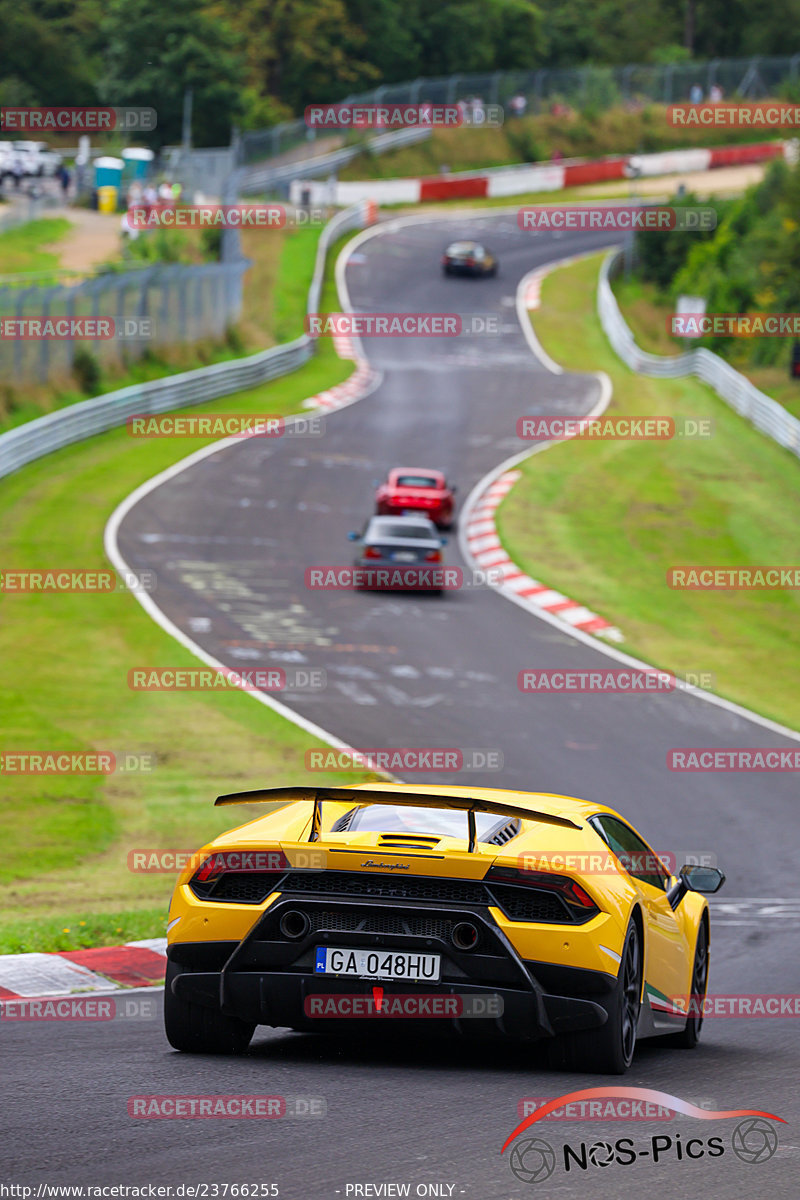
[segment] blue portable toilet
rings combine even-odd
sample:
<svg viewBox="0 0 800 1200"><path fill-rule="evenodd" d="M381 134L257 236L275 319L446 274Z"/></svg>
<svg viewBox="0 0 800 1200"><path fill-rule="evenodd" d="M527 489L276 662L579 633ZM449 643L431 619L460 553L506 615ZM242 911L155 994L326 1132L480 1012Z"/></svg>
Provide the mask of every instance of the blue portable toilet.
<svg viewBox="0 0 800 1200"><path fill-rule="evenodd" d="M131 147L122 150L122 158L124 162L124 177L126 181L136 181L143 182L146 178L154 157L154 152L148 148L140 147Z"/></svg>

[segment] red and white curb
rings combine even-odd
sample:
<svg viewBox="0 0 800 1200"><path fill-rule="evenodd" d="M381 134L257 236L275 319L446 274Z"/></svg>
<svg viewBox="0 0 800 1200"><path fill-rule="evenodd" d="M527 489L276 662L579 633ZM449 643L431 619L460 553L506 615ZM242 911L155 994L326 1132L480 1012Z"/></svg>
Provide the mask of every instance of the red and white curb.
<svg viewBox="0 0 800 1200"><path fill-rule="evenodd" d="M31 999L98 993L163 984L166 967L166 938L159 938L133 942L118 946L48 953L25 953L0 956L0 1009L4 1000Z"/></svg>
<svg viewBox="0 0 800 1200"><path fill-rule="evenodd" d="M549 267L539 271L535 271L527 276L524 292L523 302L525 307L529 312L539 308L541 300L541 285L544 277L549 271Z"/></svg>
<svg viewBox="0 0 800 1200"><path fill-rule="evenodd" d="M501 543L495 524L495 511L522 474L517 470L508 470L502 474L481 493L471 507L465 533L468 551L479 567L503 575L498 590L511 592L520 600L526 601L532 610L543 610L557 617L571 627L616 641L623 641L622 633L602 617L575 601L530 577L509 558Z"/></svg>
<svg viewBox="0 0 800 1200"><path fill-rule="evenodd" d="M356 371L345 381L304 401L302 407L306 409L316 409L325 412L337 410L351 404L367 395L380 381L380 373L374 370L365 359L358 355L352 337L334 334L333 341L338 357L355 361L357 365Z"/></svg>

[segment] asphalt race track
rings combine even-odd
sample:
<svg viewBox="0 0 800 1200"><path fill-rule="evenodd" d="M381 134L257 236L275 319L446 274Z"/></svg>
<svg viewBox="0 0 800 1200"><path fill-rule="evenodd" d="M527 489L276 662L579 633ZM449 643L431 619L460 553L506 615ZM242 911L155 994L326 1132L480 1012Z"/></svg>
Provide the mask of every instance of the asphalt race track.
<svg viewBox="0 0 800 1200"><path fill-rule="evenodd" d="M678 746L787 747L796 744L736 714L688 695L536 697L518 691L517 674L522 667L607 668L610 659L482 587L431 597L309 590L303 585L306 567L352 561L346 534L370 514L374 481L393 465L440 467L459 484L459 500L494 466L521 448L514 422L527 413L585 414L598 399L594 377L552 374L533 356L518 324L513 301L518 280L535 266L605 244L597 234L554 239L519 231L512 215L482 215L469 225L500 256L500 277L478 281L442 278L438 260L444 244L465 232L464 218L386 226L362 244L346 271L355 311L500 313L502 335L471 339L364 339L364 348L384 380L368 398L327 418L325 437L243 440L197 463L139 501L122 523L118 545L130 566L158 572L157 605L204 649L232 667L321 667L328 675L324 691L280 694L280 701L355 747L434 746L501 751L504 770L405 777L411 781L475 783L589 796L628 815L660 852L714 852L729 880L712 905L712 994L800 994L799 890L785 835L797 822L797 780L790 774L675 774L666 769L667 750ZM556 1148L556 1172L544 1183L518 1181L499 1149L518 1121L518 1101L616 1082L613 1078L547 1071L538 1067L535 1050L514 1045L402 1039L355 1043L262 1028L244 1060L195 1059L169 1051L157 1012L149 1019L100 1023L18 1022L2 1030L2 1092L17 1096L3 1153L7 1176L21 1183L276 1183L289 1200L374 1195L353 1185L409 1184L410 1193L497 1200L538 1195L604 1200L660 1188L729 1200L797 1197L800 1054L795 1022L784 1019L708 1019L696 1053L641 1043L624 1085L658 1089L718 1109L762 1109L785 1118L776 1153L766 1162L743 1162L731 1149L732 1120L546 1122L532 1131ZM141 1094L285 1094L324 1099L327 1116L266 1121L131 1121L126 1099ZM637 1162L563 1171L560 1147L627 1137L636 1142ZM677 1135L686 1140L722 1136L726 1149L720 1157L678 1158ZM654 1134L674 1138L657 1163L649 1151ZM447 562L461 564L455 533L446 548Z"/></svg>

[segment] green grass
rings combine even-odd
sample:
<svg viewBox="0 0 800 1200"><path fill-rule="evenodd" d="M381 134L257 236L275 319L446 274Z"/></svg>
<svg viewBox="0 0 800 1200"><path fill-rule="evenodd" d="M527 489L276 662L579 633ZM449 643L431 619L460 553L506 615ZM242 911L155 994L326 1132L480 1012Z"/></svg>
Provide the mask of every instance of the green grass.
<svg viewBox="0 0 800 1200"><path fill-rule="evenodd" d="M69 232L72 224L65 218L44 218L18 225L0 233L0 275L22 272L47 271L59 266L59 254L57 250L44 249L55 244Z"/></svg>
<svg viewBox="0 0 800 1200"><path fill-rule="evenodd" d="M555 273L544 280L541 309L532 317L536 332L547 352L569 370L606 370L615 389L610 412L708 418L714 422L712 438L655 442L566 442L534 456L522 466L522 478L499 509L499 534L512 559L540 580L587 605L623 630L626 650L676 674L711 672L716 692L794 728L800 728L800 696L796 687L800 660L800 595L796 592L697 592L669 590L664 579L669 566L688 564L739 565L796 563L800 494L800 465L795 458L759 434L695 379L661 381L634 375L611 351L594 312L594 300L600 257L592 257Z"/></svg>
<svg viewBox="0 0 800 1200"><path fill-rule="evenodd" d="M667 321L675 306L662 298L653 284L632 276L629 280L619 276L614 282L614 293L620 308L640 347L652 353L663 355L674 355L682 352L686 343L669 335L667 331ZM790 378L791 339L785 339L780 350L780 361L772 366L751 362L749 356L754 350L754 342L747 340L729 343L725 352L726 360L749 379L759 389L779 402L793 415L800 418L800 379ZM690 341L687 348L693 348L695 343Z"/></svg>
<svg viewBox="0 0 800 1200"><path fill-rule="evenodd" d="M7 900L0 915L0 947L59 949L65 937L112 942L160 934L173 880L169 875L132 874L125 865L130 848L194 849L234 822L258 815L252 808L231 816L213 808L213 797L220 792L302 778L305 749L318 745L313 738L242 692L135 693L127 688L127 671L134 666L193 667L197 661L162 631L129 594L0 594L0 724L3 750L110 750L154 755L153 771L103 776L0 776L0 823L4 850L0 870ZM0 564L4 570L54 567L92 570L106 568L102 547L103 528L110 513L137 485L206 443L208 439L134 441L122 428L53 454L0 481ZM185 411L289 414L298 410L303 399L349 376L354 366L337 358L330 340L321 340L317 356L299 371L252 390ZM343 772L329 775L341 783L373 777L368 772ZM331 275L335 246L324 294L326 307L337 306Z"/></svg>

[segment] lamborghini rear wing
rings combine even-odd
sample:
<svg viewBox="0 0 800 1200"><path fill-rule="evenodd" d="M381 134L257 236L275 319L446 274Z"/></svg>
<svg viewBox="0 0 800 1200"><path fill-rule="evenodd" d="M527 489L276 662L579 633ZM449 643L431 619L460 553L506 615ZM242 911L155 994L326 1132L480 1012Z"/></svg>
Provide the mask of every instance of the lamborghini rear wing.
<svg viewBox="0 0 800 1200"><path fill-rule="evenodd" d="M512 801L488 799L478 794L463 796L419 793L402 790L375 790L368 788L324 787L308 787L299 786L260 789L223 795L216 798L215 805L220 806L249 803L313 802L314 807L309 842L320 840L322 824L322 804L325 800L363 805L379 804L397 806L452 809L467 812L469 839L469 852L475 852L477 839L476 835L475 812L483 812L532 820L563 827L579 829L579 825L567 818L531 809Z"/></svg>

